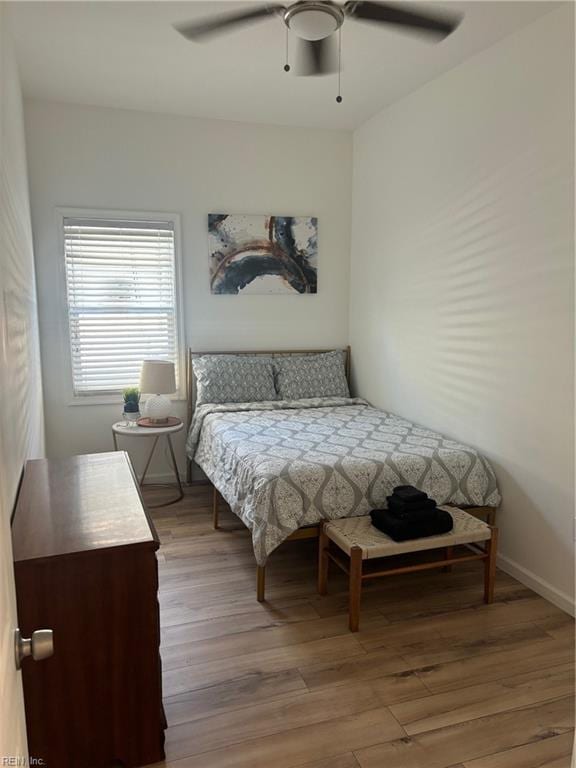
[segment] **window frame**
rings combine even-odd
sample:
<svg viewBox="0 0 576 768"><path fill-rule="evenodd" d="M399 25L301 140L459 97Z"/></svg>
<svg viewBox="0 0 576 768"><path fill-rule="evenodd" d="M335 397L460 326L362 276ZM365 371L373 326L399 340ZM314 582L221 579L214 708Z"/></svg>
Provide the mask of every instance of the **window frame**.
<svg viewBox="0 0 576 768"><path fill-rule="evenodd" d="M143 211L57 206L56 216L58 235L58 245L60 333L61 358L64 362L62 369L62 391L66 393L66 404L70 406L118 404L122 402L120 393L79 395L74 392L74 386L66 273L64 222L68 218L102 219L121 222L126 220L147 222L156 221L171 223L174 231L174 252L176 341L178 368L178 391L169 397L174 401L185 400L186 385L185 380L185 338L183 305L181 217L179 213L163 211Z"/></svg>

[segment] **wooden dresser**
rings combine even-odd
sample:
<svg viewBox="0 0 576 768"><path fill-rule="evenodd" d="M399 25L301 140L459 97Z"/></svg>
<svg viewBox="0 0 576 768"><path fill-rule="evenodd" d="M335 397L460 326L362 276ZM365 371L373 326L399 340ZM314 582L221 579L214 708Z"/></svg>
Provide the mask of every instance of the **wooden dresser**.
<svg viewBox="0 0 576 768"><path fill-rule="evenodd" d="M23 635L29 637L34 630L45 628L54 631L54 656L39 662L26 658L22 667L30 757L44 760L46 768L98 768L111 765L142 766L163 760L165 718L162 707L157 562L158 537L145 509L127 453L117 452L72 457L64 460L36 460L27 462L12 527L19 625Z"/></svg>

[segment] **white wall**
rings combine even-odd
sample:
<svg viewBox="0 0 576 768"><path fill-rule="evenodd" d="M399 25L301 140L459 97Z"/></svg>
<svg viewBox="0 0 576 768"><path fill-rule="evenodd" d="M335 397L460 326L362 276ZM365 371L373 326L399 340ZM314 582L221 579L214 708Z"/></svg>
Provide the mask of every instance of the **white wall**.
<svg viewBox="0 0 576 768"><path fill-rule="evenodd" d="M179 212L182 217L183 243L183 273L187 343L196 350L328 347L347 344L352 136L347 133L201 120L128 111L31 102L26 105L26 119L41 325L48 454L57 456L111 449L110 424L119 418L120 406L69 406L66 399L59 310L64 299L60 267L63 256L59 249L55 210L59 205L118 209ZM245 212L319 216L319 293L314 296L212 296L208 289L207 212ZM158 463L152 473L163 472Z"/></svg>
<svg viewBox="0 0 576 768"><path fill-rule="evenodd" d="M19 80L3 6L0 3L0 756L24 757L27 753L21 682L14 665L13 634L17 624L15 603L10 522L25 459L42 456L44 443L35 285L27 181L22 105Z"/></svg>
<svg viewBox="0 0 576 768"><path fill-rule="evenodd" d="M447 73L370 120L355 133L351 299L350 318L353 365L358 391L375 403L479 447L494 463L504 500L500 516L502 565L567 609L574 600L573 564L574 466L573 441L573 43L574 27L571 8L564 7L546 16Z"/></svg>

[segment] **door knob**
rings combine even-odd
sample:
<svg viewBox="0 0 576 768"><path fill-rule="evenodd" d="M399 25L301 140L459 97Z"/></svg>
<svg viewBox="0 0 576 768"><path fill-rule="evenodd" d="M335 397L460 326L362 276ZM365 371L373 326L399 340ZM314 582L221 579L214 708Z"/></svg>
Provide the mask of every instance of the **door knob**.
<svg viewBox="0 0 576 768"><path fill-rule="evenodd" d="M35 660L39 661L52 656L54 651L53 640L53 630L47 629L43 629L33 632L31 638L26 638L22 637L20 630L16 629L14 633L15 659L16 668L20 670L23 659L30 656Z"/></svg>

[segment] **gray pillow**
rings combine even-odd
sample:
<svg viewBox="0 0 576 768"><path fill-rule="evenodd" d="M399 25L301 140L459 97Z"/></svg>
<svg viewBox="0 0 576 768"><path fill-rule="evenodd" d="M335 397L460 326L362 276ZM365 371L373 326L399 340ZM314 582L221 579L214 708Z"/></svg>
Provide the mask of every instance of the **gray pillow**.
<svg viewBox="0 0 576 768"><path fill-rule="evenodd" d="M206 403L232 403L273 400L278 399L274 381L274 372L271 358L266 356L220 355L204 355L193 358L192 363L197 385L197 394L196 401L198 405Z"/></svg>
<svg viewBox="0 0 576 768"><path fill-rule="evenodd" d="M350 396L344 365L344 353L338 350L333 352L296 356L277 357L274 361L276 373L276 381L280 399L291 400L306 398L338 396L345 397Z"/></svg>

